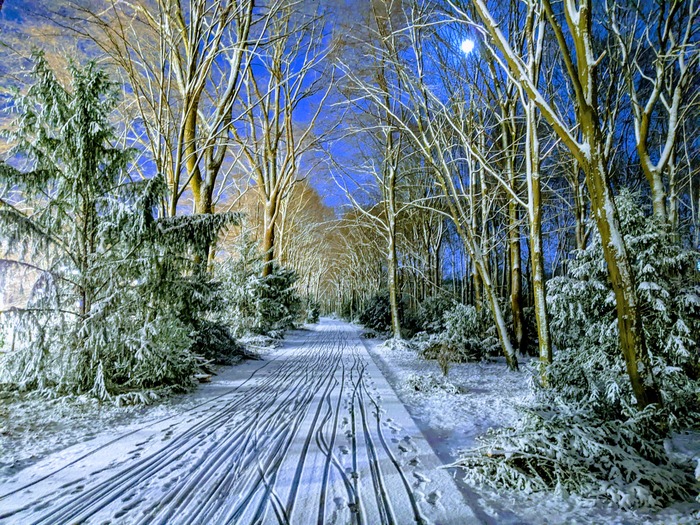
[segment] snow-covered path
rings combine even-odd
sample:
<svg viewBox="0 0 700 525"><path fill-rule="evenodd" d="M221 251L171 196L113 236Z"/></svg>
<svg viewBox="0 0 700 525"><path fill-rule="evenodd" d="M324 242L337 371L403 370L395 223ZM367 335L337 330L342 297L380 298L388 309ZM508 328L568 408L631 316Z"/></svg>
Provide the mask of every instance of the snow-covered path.
<svg viewBox="0 0 700 525"><path fill-rule="evenodd" d="M117 436L105 436L53 455L0 483L0 523L117 523L200 524L219 523L368 524L466 524L478 522L438 460L366 350L355 327L338 321L324 320L311 331L295 331L269 359L235 367L201 389L202 402L187 412Z"/></svg>

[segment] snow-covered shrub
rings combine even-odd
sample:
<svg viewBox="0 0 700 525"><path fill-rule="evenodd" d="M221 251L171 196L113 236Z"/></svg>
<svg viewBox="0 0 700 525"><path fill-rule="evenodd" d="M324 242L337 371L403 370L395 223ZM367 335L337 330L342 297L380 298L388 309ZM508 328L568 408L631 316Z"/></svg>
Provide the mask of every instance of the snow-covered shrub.
<svg viewBox="0 0 700 525"><path fill-rule="evenodd" d="M444 315L444 325L445 323L444 339L447 344L452 350L457 361L475 360L480 358L483 352L482 339L479 329L478 314L475 306L460 304L456 304L453 308L447 311Z"/></svg>
<svg viewBox="0 0 700 525"><path fill-rule="evenodd" d="M69 89L60 84L41 56L36 56L35 83L12 107L18 116L12 126L13 160L26 166L26 172L0 163L0 181L13 191L0 202L0 226L10 266L32 265L38 276L26 305L5 313L3 322L12 332L12 346L0 362L1 379L20 389L35 389L53 393L86 393L115 402L152 399L153 395L137 393L146 389L187 387L200 362L192 347L195 340L207 341L211 331L201 325L212 309L210 299L214 286L204 274L196 258L208 249L221 228L235 218L229 215L162 218L157 215L158 206L168 189L161 176L133 183L127 173L133 152L111 146L116 141L109 117L115 105L117 91L106 75L91 64L84 69L71 65L72 80Z"/></svg>
<svg viewBox="0 0 700 525"><path fill-rule="evenodd" d="M257 244L249 239L245 235L241 235L237 248L237 257L226 261L217 266L216 273L222 284L221 292L223 303L222 313L220 319L231 327L234 336L239 337L249 334L269 334L273 331L281 331L292 327L302 310L302 301L294 286L297 277L293 271L274 265L270 275L261 277L263 263L257 249Z"/></svg>
<svg viewBox="0 0 700 525"><path fill-rule="evenodd" d="M304 322L309 324L313 324L318 323L320 316L320 305L309 297L306 301L305 315Z"/></svg>
<svg viewBox="0 0 700 525"><path fill-rule="evenodd" d="M440 333L430 335L427 339L423 336L416 342L422 356L428 359L436 359L440 365L444 375L448 373L450 363L457 363L478 360L484 356L489 344L489 336L485 335L481 317L474 306L455 303L453 307L444 313L443 318L444 330Z"/></svg>
<svg viewBox="0 0 700 525"><path fill-rule="evenodd" d="M678 245L669 231L653 217L647 217L630 193L623 192L617 199L623 233L635 274L646 337L656 378L663 395L664 405L639 410L636 406L619 345L614 293L609 283L599 235L593 235L589 246L571 262L567 276L552 279L547 285L552 337L558 349L548 370L549 388L542 388L535 382L535 395L524 416L514 428L493 431L482 438L483 446L461 460L468 477L474 481L524 490L563 490L591 497L604 498L621 507L657 506L698 493L698 483L693 478L693 464L668 455L664 444L669 430L700 423L700 384L698 380L698 338L700 334L700 294L695 266L698 254Z"/></svg>
<svg viewBox="0 0 700 525"><path fill-rule="evenodd" d="M461 388L453 384L444 377L439 377L434 374L422 375L412 373L407 376L403 382L404 388L410 391L420 392L430 394L438 393L445 394L455 395L463 393Z"/></svg>
<svg viewBox="0 0 700 525"><path fill-rule="evenodd" d="M605 499L621 508L661 507L675 500L687 500L697 492L698 484L693 475L693 463L689 460L670 456L665 449L665 435L658 430L659 415L652 406L630 418L621 420L605 420L584 405L551 405L539 403L529 409L514 428L494 430L479 438L481 445L463 455L458 464L463 467L467 479L497 488L506 487L527 492L552 490L562 494L575 493L585 497Z"/></svg>
<svg viewBox="0 0 700 525"><path fill-rule="evenodd" d="M428 298L421 303L417 315L418 325L421 330L430 333L440 333L445 327L444 314L455 306L455 301L443 295L438 295L433 297Z"/></svg>
<svg viewBox="0 0 700 525"><path fill-rule="evenodd" d="M647 217L632 195L624 191L617 199L625 242L633 264L645 334L656 379L662 391L665 407L671 419L670 424L696 422L700 416L699 382L700 368L700 293L695 266L699 253L684 248L674 241L672 233L654 217ZM548 298L553 342L560 350L551 369L551 383L555 391L566 401L587 403L598 413L620 418L634 411L633 397L619 345L614 293L608 279L599 236L595 235L589 246L572 260L567 276L552 279L548 284Z"/></svg>
<svg viewBox="0 0 700 525"><path fill-rule="evenodd" d="M389 332L391 329L391 313L390 302L388 292L383 292L374 295L370 298L358 317L359 321L365 328L379 332Z"/></svg>
<svg viewBox="0 0 700 525"><path fill-rule="evenodd" d="M301 299L294 285L297 279L297 275L293 270L275 265L269 275L258 280L255 288L256 308L256 322L253 328L260 333L268 333L272 331L281 332L289 328L293 328L301 310L302 304Z"/></svg>

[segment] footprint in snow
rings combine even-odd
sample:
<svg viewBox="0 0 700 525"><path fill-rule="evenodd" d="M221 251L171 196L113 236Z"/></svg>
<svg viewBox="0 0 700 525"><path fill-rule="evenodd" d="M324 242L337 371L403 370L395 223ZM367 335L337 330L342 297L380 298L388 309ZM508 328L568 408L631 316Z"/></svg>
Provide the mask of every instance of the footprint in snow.
<svg viewBox="0 0 700 525"><path fill-rule="evenodd" d="M434 491L427 495L426 500L429 504L434 505L436 505L439 500L441 496L441 495L440 491Z"/></svg>
<svg viewBox="0 0 700 525"><path fill-rule="evenodd" d="M414 478L416 478L416 482L414 483L414 487L418 488L425 484L430 482L432 480L426 476L419 472L415 471L413 473Z"/></svg>
<svg viewBox="0 0 700 525"><path fill-rule="evenodd" d="M341 454L345 455L349 454L349 450L348 447L344 446L339 446L339 451L340 449Z"/></svg>

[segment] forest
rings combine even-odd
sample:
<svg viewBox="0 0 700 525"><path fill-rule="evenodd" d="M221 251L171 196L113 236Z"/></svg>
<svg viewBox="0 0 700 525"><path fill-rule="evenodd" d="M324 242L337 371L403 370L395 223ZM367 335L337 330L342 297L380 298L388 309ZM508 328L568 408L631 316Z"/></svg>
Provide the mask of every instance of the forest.
<svg viewBox="0 0 700 525"><path fill-rule="evenodd" d="M700 520L700 446L689 458L668 451L673 438L700 433L700 4L695 0L300 0L65 0L6 1L0 3L0 388L0 402L20 396L51 400L80 397L115 406L145 405L195 390L221 367L258 359L255 345L279 344L287 332L329 317L362 325L362 338L385 341L385 360L401 351L438 364L442 385L464 363L488 363L528 378L527 397L514 424L490 429L453 460L468 484L501 490L572 494L624 509L659 509L685 501Z"/></svg>

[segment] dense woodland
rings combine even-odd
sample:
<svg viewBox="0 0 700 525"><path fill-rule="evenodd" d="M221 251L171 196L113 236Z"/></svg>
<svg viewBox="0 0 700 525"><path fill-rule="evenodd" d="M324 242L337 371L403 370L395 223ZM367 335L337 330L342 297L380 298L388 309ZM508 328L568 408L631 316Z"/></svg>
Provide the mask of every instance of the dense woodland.
<svg viewBox="0 0 700 525"><path fill-rule="evenodd" d="M440 362L446 375L451 362L498 358L507 366L533 375L535 396L519 427L490 433L480 449L462 459L472 480L529 490L560 489L608 499L622 506L660 505L697 495L692 467L664 454L664 438L700 422L700 6L696 0L520 0L368 0L364 2L308 2L179 0L24 2L7 1L0 12L4 77L0 182L0 282L4 287L0 381L6 387L55 395L86 394L120 403L145 402L160 394L186 387L213 362L231 362L247 353L237 341L252 334L275 336L288 327L335 313Z"/></svg>

